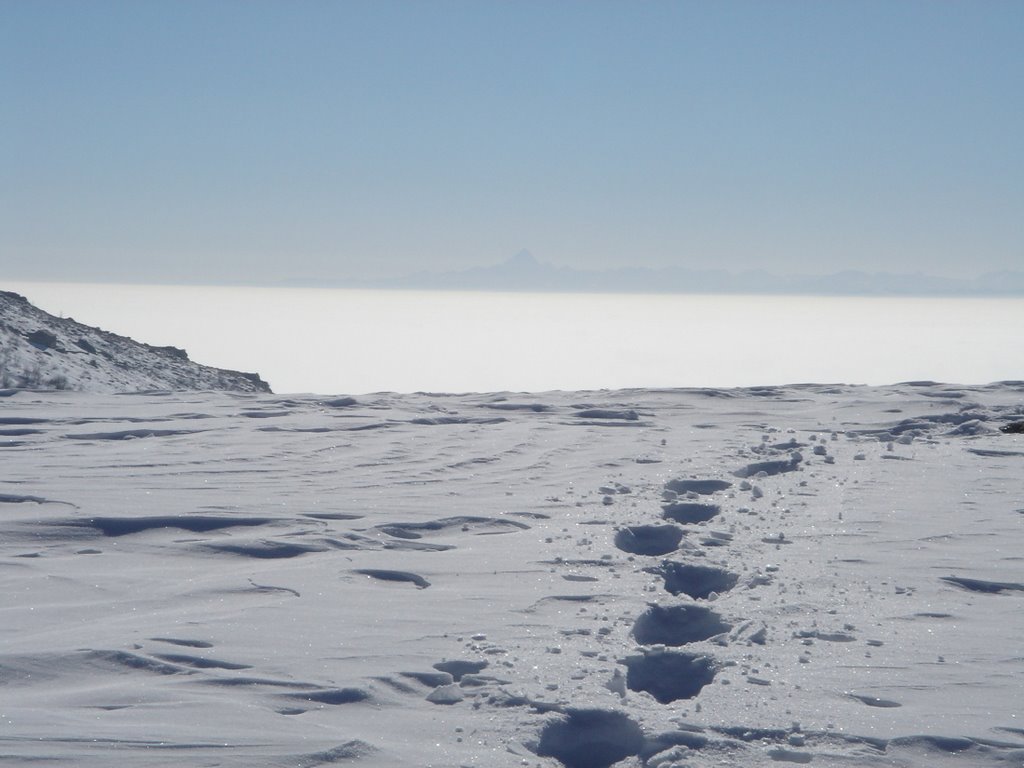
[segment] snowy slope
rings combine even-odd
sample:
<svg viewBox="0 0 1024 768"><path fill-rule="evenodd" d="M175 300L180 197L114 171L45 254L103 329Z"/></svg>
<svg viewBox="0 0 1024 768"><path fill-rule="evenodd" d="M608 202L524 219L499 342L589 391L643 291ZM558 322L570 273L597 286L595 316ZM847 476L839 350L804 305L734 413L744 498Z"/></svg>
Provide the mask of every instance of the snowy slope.
<svg viewBox="0 0 1024 768"><path fill-rule="evenodd" d="M67 389L94 392L125 392L167 389L176 390L227 390L245 392L270 392L269 387L258 375L203 366L189 360L184 350L171 347L156 347L136 342L131 339L78 323L69 318L58 318L39 309L18 294L0 291L0 387L19 387L45 389Z"/></svg>
<svg viewBox="0 0 1024 768"><path fill-rule="evenodd" d="M377 394L355 400L224 393L109 395L21 391L0 400L0 760L10 765L445 766L576 768L807 764L819 766L1021 766L1024 762L1024 437L999 429L1024 417L1024 382L969 387L919 383L877 388L809 385L738 390L615 391L513 395Z"/></svg>

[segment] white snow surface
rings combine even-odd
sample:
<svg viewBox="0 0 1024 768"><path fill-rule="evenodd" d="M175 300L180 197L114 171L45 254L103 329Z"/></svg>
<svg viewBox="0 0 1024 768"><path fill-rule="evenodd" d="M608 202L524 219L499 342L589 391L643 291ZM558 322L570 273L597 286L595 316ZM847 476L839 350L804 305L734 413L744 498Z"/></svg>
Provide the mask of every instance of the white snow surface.
<svg viewBox="0 0 1024 768"><path fill-rule="evenodd" d="M1019 766L1024 765L1024 437L998 428L1024 418L1024 382L958 386L918 382L884 387L802 385L729 390L642 390L471 395L382 393L354 398L204 392L116 395L7 390L0 403L0 763L38 766L531 766L575 768L701 766Z"/></svg>

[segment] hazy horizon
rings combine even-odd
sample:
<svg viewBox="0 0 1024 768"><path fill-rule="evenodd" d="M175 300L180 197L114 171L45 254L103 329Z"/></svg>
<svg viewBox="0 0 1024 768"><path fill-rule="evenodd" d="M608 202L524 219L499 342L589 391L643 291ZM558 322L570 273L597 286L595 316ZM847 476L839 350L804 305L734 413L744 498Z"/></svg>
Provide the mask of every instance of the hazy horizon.
<svg viewBox="0 0 1024 768"><path fill-rule="evenodd" d="M377 391L531 391L679 387L730 387L814 382L882 385L922 379L974 385L1020 378L1019 361L1010 353L1024 324L1024 301L1002 298L716 296L463 292L194 286L127 286L23 283L11 287L45 311L157 346L183 347L197 363L259 373L277 393L359 394Z"/></svg>
<svg viewBox="0 0 1024 768"><path fill-rule="evenodd" d="M60 277L23 281L0 273L0 291L8 284L27 283L107 286L210 287L374 289L385 290L523 293L713 295L788 295L817 297L870 296L914 297L1024 297L1024 270L1006 270L982 273L970 278L950 278L919 270L913 273L848 269L830 272L781 273L760 269L734 271L722 268L694 269L675 266L656 268L636 264L602 269L579 269L537 259L526 249L498 263L473 265L465 269L447 272L424 270L402 274L389 279L318 279L289 277L277 280L241 275L219 281L206 279L141 281L128 278L66 280Z"/></svg>
<svg viewBox="0 0 1024 768"><path fill-rule="evenodd" d="M546 262L582 271L632 267L826 274L850 269L967 278L1024 265L1024 150L1024 100L1014 74L1024 70L1024 5L857 2L474 3L463 0L323 3L246 2L146 4L109 0L80 5L40 0L6 5L0 36L0 84L9 116L0 127L6 182L0 194L0 279L133 283L307 283L385 280L422 271L453 272L502 262L525 247Z"/></svg>

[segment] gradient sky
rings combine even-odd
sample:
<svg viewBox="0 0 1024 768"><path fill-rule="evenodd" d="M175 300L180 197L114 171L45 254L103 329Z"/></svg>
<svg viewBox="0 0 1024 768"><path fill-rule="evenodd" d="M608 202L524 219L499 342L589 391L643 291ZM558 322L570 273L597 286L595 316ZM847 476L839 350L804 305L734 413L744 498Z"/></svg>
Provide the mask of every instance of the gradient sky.
<svg viewBox="0 0 1024 768"><path fill-rule="evenodd" d="M421 270L449 270L502 261L526 247L542 261L574 267L674 266L821 273L851 268L959 276L1024 266L1024 2L882 1L689 2L513 1L348 2L0 0L0 278L142 282L312 282L393 276Z"/></svg>

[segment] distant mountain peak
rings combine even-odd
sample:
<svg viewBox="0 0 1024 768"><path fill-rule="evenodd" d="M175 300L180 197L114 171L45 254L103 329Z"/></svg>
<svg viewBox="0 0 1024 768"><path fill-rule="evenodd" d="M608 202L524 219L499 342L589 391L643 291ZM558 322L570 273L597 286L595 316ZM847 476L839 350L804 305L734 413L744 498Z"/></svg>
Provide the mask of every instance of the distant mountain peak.
<svg viewBox="0 0 1024 768"><path fill-rule="evenodd" d="M370 287L464 290L661 293L846 295L879 296L1018 296L1024 294L1024 272L993 273L970 279L944 278L921 273L905 274L849 270L823 275L777 275L761 270L752 270L736 273L721 269L694 269L677 266L654 268L638 266L607 269L572 268L538 261L529 250L524 249L500 263L450 272L421 272L415 275L371 283Z"/></svg>
<svg viewBox="0 0 1024 768"><path fill-rule="evenodd" d="M505 262L508 266L513 266L517 268L536 268L542 266L528 249L522 249L517 253Z"/></svg>

